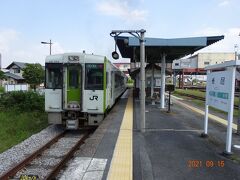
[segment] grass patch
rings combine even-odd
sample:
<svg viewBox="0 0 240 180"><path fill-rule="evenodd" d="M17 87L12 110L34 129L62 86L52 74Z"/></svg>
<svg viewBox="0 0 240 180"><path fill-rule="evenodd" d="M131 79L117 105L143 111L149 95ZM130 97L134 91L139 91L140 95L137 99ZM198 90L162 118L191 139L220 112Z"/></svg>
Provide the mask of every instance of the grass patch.
<svg viewBox="0 0 240 180"><path fill-rule="evenodd" d="M174 93L177 93L175 94L179 93L183 93L191 95L195 95L196 96L205 98L205 92L204 92L197 90L183 89L175 89Z"/></svg>
<svg viewBox="0 0 240 180"><path fill-rule="evenodd" d="M207 93L197 90L183 89L175 89L174 93L175 95L178 94L183 93L191 95L194 95L200 97L205 98L205 94ZM235 97L234 100L234 104L237 105L238 105L239 101L239 97Z"/></svg>
<svg viewBox="0 0 240 180"><path fill-rule="evenodd" d="M48 126L47 118L47 114L44 112L28 112L8 111L1 111L0 114L0 128L1 126L0 133L0 153L19 143L27 138L33 134L34 134L38 132L44 128Z"/></svg>
<svg viewBox="0 0 240 180"><path fill-rule="evenodd" d="M48 126L47 115L44 111L44 97L34 92L26 92L18 91L16 92L12 92L4 93L0 98L0 128L1 126L0 133L0 153L19 143L27 138L33 134L38 132L44 128Z"/></svg>
<svg viewBox="0 0 240 180"><path fill-rule="evenodd" d="M205 105L205 102L197 99L193 99L185 96L180 95L176 93L174 93L174 96L181 97L179 98L183 98L187 99L185 98L191 99L191 102L197 106L203 107L204 109ZM225 112L221 110L214 108L210 106L209 105L209 109L212 110L217 113L221 113L227 115L227 112ZM234 117L238 117L238 110L234 109L234 113L233 115Z"/></svg>

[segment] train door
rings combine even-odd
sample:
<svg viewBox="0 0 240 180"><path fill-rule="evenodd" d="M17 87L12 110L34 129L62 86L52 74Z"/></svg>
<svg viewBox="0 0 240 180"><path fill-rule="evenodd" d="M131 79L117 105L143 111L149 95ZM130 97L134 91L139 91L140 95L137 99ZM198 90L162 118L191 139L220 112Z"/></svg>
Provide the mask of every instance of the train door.
<svg viewBox="0 0 240 180"><path fill-rule="evenodd" d="M82 70L81 65L77 64L79 65L72 64L74 65L71 65L67 66L67 79L66 96L67 108L70 109L80 109L81 107L81 102L82 86L81 88L82 82L81 84L82 79L81 74L82 74Z"/></svg>
<svg viewBox="0 0 240 180"><path fill-rule="evenodd" d="M114 96L115 88L115 75L114 71L111 71L111 94L112 104L116 103L115 102L115 94Z"/></svg>

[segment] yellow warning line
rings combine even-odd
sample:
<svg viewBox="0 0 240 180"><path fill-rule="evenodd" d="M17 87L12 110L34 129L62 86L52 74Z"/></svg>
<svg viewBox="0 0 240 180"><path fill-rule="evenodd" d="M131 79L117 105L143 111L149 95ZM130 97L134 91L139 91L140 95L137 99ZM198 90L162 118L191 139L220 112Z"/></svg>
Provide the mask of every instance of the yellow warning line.
<svg viewBox="0 0 240 180"><path fill-rule="evenodd" d="M176 102L185 107L200 114L204 116L205 114L205 112L201 110L189 105L179 101L175 99ZM227 121L224 119L217 116L213 115L209 113L208 117L213 120L217 122L227 126ZM233 127L234 130L237 130L237 125L233 123L232 127Z"/></svg>
<svg viewBox="0 0 240 180"><path fill-rule="evenodd" d="M114 152L107 178L109 180L132 180L132 137L133 117L133 106L132 93L131 91L128 100L127 105L125 110L122 122L119 133Z"/></svg>

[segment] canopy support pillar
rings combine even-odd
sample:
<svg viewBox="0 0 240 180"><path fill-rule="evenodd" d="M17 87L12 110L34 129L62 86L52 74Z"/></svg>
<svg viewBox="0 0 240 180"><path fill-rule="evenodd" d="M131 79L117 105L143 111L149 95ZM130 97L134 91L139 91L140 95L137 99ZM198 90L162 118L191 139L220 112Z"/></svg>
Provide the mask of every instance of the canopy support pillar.
<svg viewBox="0 0 240 180"><path fill-rule="evenodd" d="M162 55L162 60L161 65L162 63L161 70L161 85L160 100L160 107L162 110L165 106L165 78L166 62L166 55L164 52Z"/></svg>

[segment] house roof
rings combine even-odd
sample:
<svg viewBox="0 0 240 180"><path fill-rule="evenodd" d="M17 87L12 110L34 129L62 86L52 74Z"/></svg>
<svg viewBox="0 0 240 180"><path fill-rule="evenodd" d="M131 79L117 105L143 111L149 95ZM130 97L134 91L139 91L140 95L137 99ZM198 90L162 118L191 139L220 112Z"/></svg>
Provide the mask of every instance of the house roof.
<svg viewBox="0 0 240 180"><path fill-rule="evenodd" d="M174 71L176 74L177 75L182 75L184 72L184 75L206 75L206 70L205 70L202 68L188 68L184 69L174 69Z"/></svg>
<svg viewBox="0 0 240 180"><path fill-rule="evenodd" d="M8 77L12 78L16 80L24 80L24 78L22 77L9 72L7 72L3 74L7 77Z"/></svg>
<svg viewBox="0 0 240 180"><path fill-rule="evenodd" d="M13 61L10 65L6 67L6 69L10 69L13 65L15 65L19 67L21 69L25 68L27 63L21 62L17 62Z"/></svg>
<svg viewBox="0 0 240 180"><path fill-rule="evenodd" d="M161 58L161 54L165 53L166 55L166 62L171 63L173 60L178 59L193 53L216 42L221 40L224 39L224 36L209 36L207 37L201 37L179 38L170 39L156 38L145 38L145 46L146 62L151 63L159 63ZM123 36L116 36L115 39L116 43L121 54L123 58L130 58L132 63L136 61L139 62L140 46L139 39L135 37Z"/></svg>

